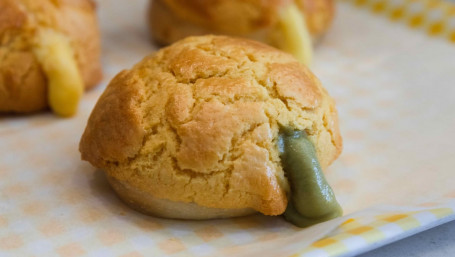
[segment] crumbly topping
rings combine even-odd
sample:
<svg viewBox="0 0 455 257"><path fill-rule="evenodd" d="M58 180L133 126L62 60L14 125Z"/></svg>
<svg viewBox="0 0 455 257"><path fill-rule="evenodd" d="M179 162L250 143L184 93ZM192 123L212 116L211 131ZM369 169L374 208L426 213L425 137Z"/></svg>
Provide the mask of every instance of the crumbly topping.
<svg viewBox="0 0 455 257"><path fill-rule="evenodd" d="M43 28L54 30L65 35L71 43L86 89L92 87L101 80L101 68L99 60L100 52L99 34L93 2L89 0L1 0L0 5L0 111L26 112L40 110L47 107L47 85L46 77L38 61L34 56L33 49L38 31Z"/></svg>
<svg viewBox="0 0 455 257"><path fill-rule="evenodd" d="M202 206L217 208L252 208L269 215L279 215L286 209L288 184L281 166L276 141L280 124L306 130L315 146L322 166L326 167L340 154L341 146L334 103L315 76L305 67L289 55L258 42L219 36L190 37L147 57L130 70L124 71L113 80L97 104L90 118L80 146L82 158L103 169L110 175L156 197L175 201L194 202Z"/></svg>

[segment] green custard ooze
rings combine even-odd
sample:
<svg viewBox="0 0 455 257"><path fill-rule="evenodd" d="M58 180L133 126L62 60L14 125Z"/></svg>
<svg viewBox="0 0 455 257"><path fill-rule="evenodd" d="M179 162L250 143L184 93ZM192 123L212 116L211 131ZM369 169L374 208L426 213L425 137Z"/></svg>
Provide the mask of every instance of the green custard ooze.
<svg viewBox="0 0 455 257"><path fill-rule="evenodd" d="M288 204L284 216L288 221L299 227L306 227L338 217L342 216L342 210L336 199L333 191L325 178L319 163L314 146L309 140L305 131L296 130L282 126L279 133L278 146L283 167L290 184L291 189L291 193L288 199Z"/></svg>

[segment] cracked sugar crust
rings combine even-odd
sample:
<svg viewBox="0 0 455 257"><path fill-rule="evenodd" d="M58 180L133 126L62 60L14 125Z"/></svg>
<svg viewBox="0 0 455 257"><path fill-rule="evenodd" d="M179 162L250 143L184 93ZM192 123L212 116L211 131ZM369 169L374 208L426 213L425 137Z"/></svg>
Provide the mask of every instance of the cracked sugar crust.
<svg viewBox="0 0 455 257"><path fill-rule="evenodd" d="M78 66L86 88L91 88L101 80L100 45L99 32L95 12L95 4L90 0L0 0L0 112L31 112L44 109L48 106L47 99L47 79L40 65L33 52L34 38L38 30L42 28L49 28L64 34L70 41L73 48Z"/></svg>
<svg viewBox="0 0 455 257"><path fill-rule="evenodd" d="M333 20L334 14L334 0L270 0L266 1L258 0L194 0L190 1L184 0L152 0L149 6L148 24L150 28L150 32L155 40L162 44L169 44L188 36L212 34L234 35L246 37L265 42L269 42L269 35L276 29L280 14L283 8L292 4L296 4L305 17L308 28L313 38L318 39L328 30Z"/></svg>
<svg viewBox="0 0 455 257"><path fill-rule="evenodd" d="M292 56L258 42L221 36L188 37L144 59L130 70L123 71L114 78L95 106L80 143L82 157L111 176L152 196L173 201L192 202L202 206L214 208L252 208L267 215L278 215L284 212L287 202L288 183L283 172L276 143L280 125L306 130L316 147L317 155L324 169L341 153L342 143L338 128L337 113L333 101L315 76L304 66L296 61Z"/></svg>

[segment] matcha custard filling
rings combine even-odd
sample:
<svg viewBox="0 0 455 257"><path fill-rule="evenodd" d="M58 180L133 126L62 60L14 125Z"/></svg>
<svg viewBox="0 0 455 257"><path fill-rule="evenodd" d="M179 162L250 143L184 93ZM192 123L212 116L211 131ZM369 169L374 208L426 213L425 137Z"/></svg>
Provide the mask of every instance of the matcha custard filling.
<svg viewBox="0 0 455 257"><path fill-rule="evenodd" d="M336 199L333 191L325 178L319 163L314 146L309 140L305 131L297 130L287 127L282 127L279 133L278 146L282 165L289 182L291 190L288 199L288 204L284 216L288 221L299 227L306 227L338 217L342 215L342 210Z"/></svg>

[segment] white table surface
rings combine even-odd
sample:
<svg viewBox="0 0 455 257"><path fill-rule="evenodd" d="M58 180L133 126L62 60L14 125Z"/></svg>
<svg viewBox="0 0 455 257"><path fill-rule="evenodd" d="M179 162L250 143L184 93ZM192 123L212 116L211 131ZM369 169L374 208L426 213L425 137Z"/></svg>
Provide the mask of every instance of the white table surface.
<svg viewBox="0 0 455 257"><path fill-rule="evenodd" d="M450 222L401 240L360 255L360 257L393 257L397 256L402 257L444 257L455 256L455 221Z"/></svg>

